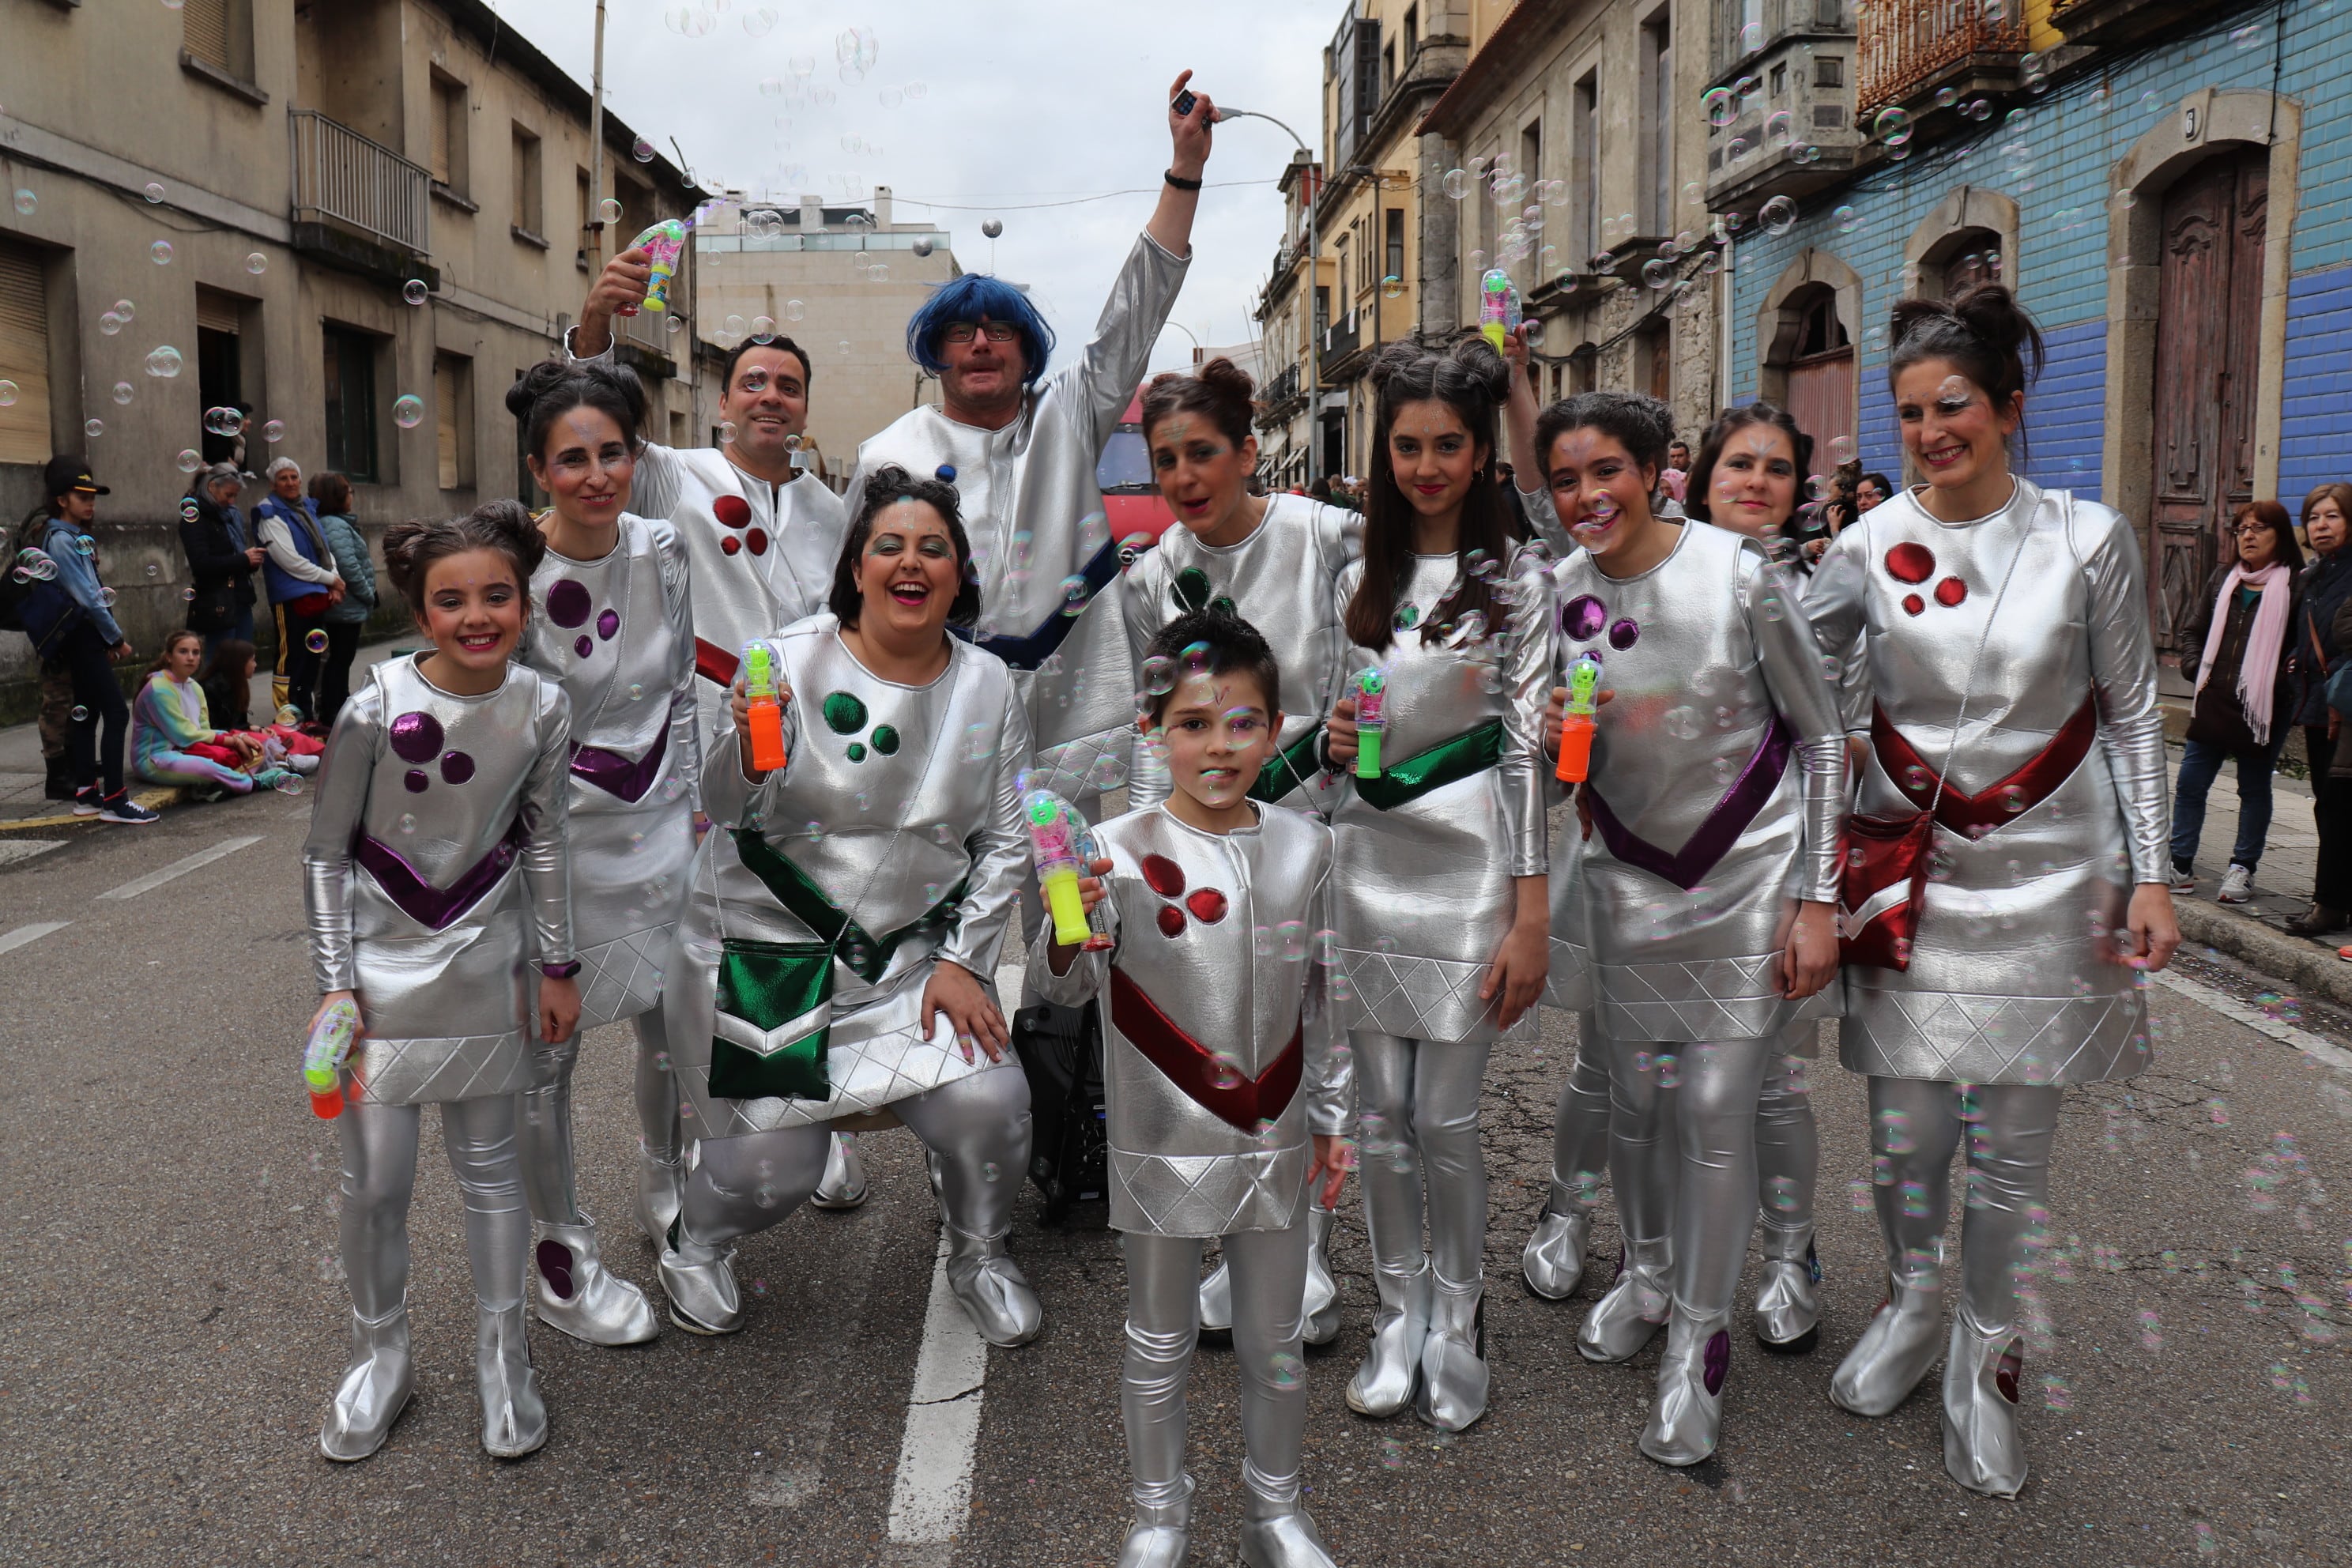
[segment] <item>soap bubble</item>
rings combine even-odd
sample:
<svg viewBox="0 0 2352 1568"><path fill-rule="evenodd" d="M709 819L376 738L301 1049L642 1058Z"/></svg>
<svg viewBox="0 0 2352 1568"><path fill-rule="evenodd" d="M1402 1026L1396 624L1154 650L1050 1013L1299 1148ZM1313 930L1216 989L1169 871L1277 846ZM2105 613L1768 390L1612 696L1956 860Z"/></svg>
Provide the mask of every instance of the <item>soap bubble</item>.
<svg viewBox="0 0 2352 1568"><path fill-rule="evenodd" d="M649 163L656 154L656 150L650 142L641 137L635 140L631 149L633 159L641 163Z"/></svg>
<svg viewBox="0 0 2352 1568"><path fill-rule="evenodd" d="M100 330L103 335L110 336L117 335L126 323L122 316L111 310L101 313L99 321Z"/></svg>
<svg viewBox="0 0 2352 1568"><path fill-rule="evenodd" d="M38 202L37 195L31 189L20 188L14 195L15 210L21 215L30 216L37 211Z"/></svg>
<svg viewBox="0 0 2352 1568"><path fill-rule="evenodd" d="M1405 291L1405 287L1402 279L1391 273L1381 279L1381 292L1384 299L1394 300L1402 298Z"/></svg>
<svg viewBox="0 0 2352 1568"><path fill-rule="evenodd" d="M83 428L87 437L96 438L103 435L104 429L103 420L92 416L85 422Z"/></svg>
<svg viewBox="0 0 2352 1568"><path fill-rule="evenodd" d="M400 395L393 404L393 415L395 424L404 428L414 428L422 422L425 411L422 400L413 394Z"/></svg>
<svg viewBox="0 0 2352 1568"><path fill-rule="evenodd" d="M409 306L422 306L428 300L430 289L422 279L411 279L404 283L403 289L403 298Z"/></svg>
<svg viewBox="0 0 2352 1568"><path fill-rule="evenodd" d="M273 445L283 440L287 433L287 427L283 421L274 419L268 422L263 427L263 434L266 441Z"/></svg>
<svg viewBox="0 0 2352 1568"><path fill-rule="evenodd" d="M165 198L166 194L165 187L159 182L149 182L143 188L144 198L151 204L161 204Z"/></svg>
<svg viewBox="0 0 2352 1568"><path fill-rule="evenodd" d="M993 239L1000 237L1004 229L1001 220L992 217L982 221L982 231L984 237Z"/></svg>
<svg viewBox="0 0 2352 1568"><path fill-rule="evenodd" d="M268 260L266 255L257 251L248 254L245 260L245 268L250 274L257 276L267 271Z"/></svg>
<svg viewBox="0 0 2352 1568"><path fill-rule="evenodd" d="M218 405L206 410L203 417L203 426L208 433L224 437L230 437L238 434L244 427L244 415L238 410L231 406Z"/></svg>
<svg viewBox="0 0 2352 1568"><path fill-rule="evenodd" d="M935 242L930 237L918 237L910 246L911 253L919 258L931 256L935 247Z"/></svg>
<svg viewBox="0 0 2352 1568"><path fill-rule="evenodd" d="M204 465L201 454L192 447L180 451L175 460L175 465L182 473L192 475L198 471Z"/></svg>
<svg viewBox="0 0 2352 1568"><path fill-rule="evenodd" d="M134 391L132 384L127 381L118 381L113 386L113 399L119 405L127 405L132 401Z"/></svg>
<svg viewBox="0 0 2352 1568"><path fill-rule="evenodd" d="M327 633L319 629L314 629L309 633L305 639L305 647L313 654L322 654L327 651L329 641Z"/></svg>
<svg viewBox="0 0 2352 1568"><path fill-rule="evenodd" d="M169 345L161 345L151 351L145 357L145 371L151 376L160 378L176 377L182 371L184 361L180 351Z"/></svg>
<svg viewBox="0 0 2352 1568"><path fill-rule="evenodd" d="M76 705L69 712L70 721L77 723L88 722L90 718L90 710L85 706Z"/></svg>
<svg viewBox="0 0 2352 1568"><path fill-rule="evenodd" d="M1759 218L1769 233L1777 236L1786 234L1797 221L1798 210L1794 202L1786 195L1776 195L1764 204L1759 214Z"/></svg>
<svg viewBox="0 0 2352 1568"><path fill-rule="evenodd" d="M1465 170L1457 168L1446 172L1442 178L1442 188L1447 196L1456 201L1464 200L1468 193L1470 177Z"/></svg>
<svg viewBox="0 0 2352 1568"><path fill-rule="evenodd" d="M157 266L168 265L173 258L173 247L168 240L158 239L150 246L150 257Z"/></svg>

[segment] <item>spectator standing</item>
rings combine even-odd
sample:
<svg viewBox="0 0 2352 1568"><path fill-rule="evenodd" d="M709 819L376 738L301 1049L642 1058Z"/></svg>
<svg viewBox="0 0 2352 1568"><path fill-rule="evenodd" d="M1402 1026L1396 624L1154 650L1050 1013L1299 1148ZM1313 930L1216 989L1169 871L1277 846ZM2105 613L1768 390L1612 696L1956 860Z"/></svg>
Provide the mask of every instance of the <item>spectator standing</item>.
<svg viewBox="0 0 2352 1568"><path fill-rule="evenodd" d="M1874 472L1863 474L1854 492L1858 513L1866 514L1890 499L1895 491L1895 486L1885 474Z"/></svg>
<svg viewBox="0 0 2352 1568"><path fill-rule="evenodd" d="M58 455L45 468L44 488L49 499L41 526L40 547L55 563L58 576L23 602L23 620L38 653L64 667L71 684L74 703L66 734L74 783L73 815L126 826L152 823L158 816L131 801L124 784L125 739L129 705L111 668L113 659L130 658L132 648L110 612L111 592L101 584L94 563L95 544L88 531L95 520L96 498L110 492L94 479L84 458Z"/></svg>
<svg viewBox="0 0 2352 1568"><path fill-rule="evenodd" d="M226 638L253 639L255 594L251 580L266 561L268 552L255 541L236 504L243 479L234 465L218 462L199 472L181 506L180 538L192 572L193 594L186 617L187 627L203 636L207 655Z"/></svg>
<svg viewBox="0 0 2352 1568"><path fill-rule="evenodd" d="M2330 682L2352 647L2352 551L2346 548L2352 514L2352 484L2333 481L2312 489L2303 505L2303 524L2314 558L2303 576L2302 601L2291 665L2296 698L2294 721L2304 729L2318 846L2312 905L2305 914L2285 923L2290 933L2316 938L2352 926L2352 777L2336 777L2334 766L2342 722L2327 700Z"/></svg>
<svg viewBox="0 0 2352 1568"><path fill-rule="evenodd" d="M323 617L346 591L343 580L334 570L332 553L309 499L303 494L301 470L292 459L281 457L268 467L272 491L256 508L258 541L267 552L266 582L278 640L272 700L280 712L291 705L304 721L317 717L317 681L327 643Z"/></svg>
<svg viewBox="0 0 2352 1568"><path fill-rule="evenodd" d="M2207 587L2197 618L2182 631L2183 647L2203 650L2197 658L2195 695L2184 753L2178 775L2171 841L2174 893L2193 893L2197 885L2193 863L2201 832L2208 792L2225 760L2236 760L2241 816L2231 861L2215 899L2225 905L2251 902L2252 879L2264 848L2273 809L2273 771L2295 710L2285 663L2300 618L2298 573L2304 560L2285 510L2273 501L2254 501L2239 509L2232 533L2237 559L2218 568Z"/></svg>
<svg viewBox="0 0 2352 1568"><path fill-rule="evenodd" d="M316 721L331 728L349 695L350 675L364 627L377 604L376 576L368 546L352 512L352 487L342 475L327 470L312 478L308 491L332 555L333 566L344 584L343 596L323 616L327 645L318 679Z"/></svg>
<svg viewBox="0 0 2352 1568"><path fill-rule="evenodd" d="M12 608L7 625L23 631L34 647L38 680L37 727L47 775L45 795L50 801L71 801L75 792L73 770L68 752L68 732L73 703L70 678L61 661L42 653L39 640L20 617L22 612ZM23 518L18 531L20 544L38 549L50 510L46 500L31 509ZM29 597L36 590L27 575L16 576L14 597ZM20 563L16 570L23 574L26 569Z"/></svg>

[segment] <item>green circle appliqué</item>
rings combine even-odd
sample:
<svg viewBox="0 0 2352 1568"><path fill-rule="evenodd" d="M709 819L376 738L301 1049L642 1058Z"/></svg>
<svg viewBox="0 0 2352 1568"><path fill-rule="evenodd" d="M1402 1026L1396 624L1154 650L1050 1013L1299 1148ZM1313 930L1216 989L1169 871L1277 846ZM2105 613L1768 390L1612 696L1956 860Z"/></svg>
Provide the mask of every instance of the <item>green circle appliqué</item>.
<svg viewBox="0 0 2352 1568"><path fill-rule="evenodd" d="M863 743L852 742L846 749L847 759L854 763L863 762L866 754L866 750Z"/></svg>
<svg viewBox="0 0 2352 1568"><path fill-rule="evenodd" d="M871 741L874 750L881 755L887 756L896 754L899 746L899 735L893 726L887 725L877 726L871 736Z"/></svg>
<svg viewBox="0 0 2352 1568"><path fill-rule="evenodd" d="M851 735L863 730L867 721L867 709L861 700L845 691L836 691L827 696L823 702L823 714L828 727L837 734Z"/></svg>

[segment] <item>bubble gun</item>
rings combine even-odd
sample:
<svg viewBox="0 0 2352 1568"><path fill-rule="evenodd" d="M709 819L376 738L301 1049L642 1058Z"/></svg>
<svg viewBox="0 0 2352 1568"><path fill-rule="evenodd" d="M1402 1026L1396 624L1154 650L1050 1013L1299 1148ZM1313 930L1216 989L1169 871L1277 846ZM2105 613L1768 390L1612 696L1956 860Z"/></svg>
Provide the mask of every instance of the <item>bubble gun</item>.
<svg viewBox="0 0 2352 1568"><path fill-rule="evenodd" d="M671 218L650 226L633 241L631 247L646 250L652 270L643 308L656 312L668 310L667 290L676 274L687 236L688 223Z"/></svg>
<svg viewBox="0 0 2352 1568"><path fill-rule="evenodd" d="M1599 662L1590 658L1580 658L1570 670L1570 698L1564 718L1556 777L1564 784L1584 783L1589 774L1590 755L1595 731L1596 690L1601 670Z"/></svg>
<svg viewBox="0 0 2352 1568"><path fill-rule="evenodd" d="M784 769L788 761L782 731L782 709L778 689L775 651L767 642L755 640L745 647L742 660L746 677L752 769L765 773Z"/></svg>
<svg viewBox="0 0 2352 1568"><path fill-rule="evenodd" d="M1486 273L1483 279L1480 310L1480 329L1489 344L1499 353L1506 352L1506 344L1521 322L1521 307L1517 291L1507 273L1498 268Z"/></svg>
<svg viewBox="0 0 2352 1568"><path fill-rule="evenodd" d="M1028 795L1024 807L1040 887L1053 921L1055 942L1066 947L1097 948L1110 944L1094 931L1083 901L1079 885L1087 832L1084 817L1067 802L1051 791L1036 790Z"/></svg>
<svg viewBox="0 0 2352 1568"><path fill-rule="evenodd" d="M352 1048L360 1019L356 1004L348 998L335 1002L318 1018L304 1047L302 1074L316 1116L329 1121L340 1115L344 1103L340 1076Z"/></svg>
<svg viewBox="0 0 2352 1568"><path fill-rule="evenodd" d="M1381 739L1384 727L1385 674L1376 667L1363 671L1357 678L1358 695L1356 719L1359 742L1356 773L1358 778L1370 779L1381 776Z"/></svg>

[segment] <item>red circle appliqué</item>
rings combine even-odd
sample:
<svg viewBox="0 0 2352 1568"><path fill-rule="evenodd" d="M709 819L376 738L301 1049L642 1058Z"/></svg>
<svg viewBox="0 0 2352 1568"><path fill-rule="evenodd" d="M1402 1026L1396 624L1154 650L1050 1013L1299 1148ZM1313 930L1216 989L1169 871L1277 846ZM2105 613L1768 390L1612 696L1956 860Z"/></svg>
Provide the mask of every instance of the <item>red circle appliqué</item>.
<svg viewBox="0 0 2352 1568"><path fill-rule="evenodd" d="M770 537L765 530L753 526L745 536L746 544L755 556L763 555L769 548Z"/></svg>
<svg viewBox="0 0 2352 1568"><path fill-rule="evenodd" d="M1902 602L1902 607L1907 615L1916 616L1923 613L1926 606L1924 599L1916 594L1906 595Z"/></svg>
<svg viewBox="0 0 2352 1568"><path fill-rule="evenodd" d="M1162 935L1171 939L1180 936L1185 929L1185 921L1182 910L1173 905L1161 907L1157 913L1157 924Z"/></svg>
<svg viewBox="0 0 2352 1568"><path fill-rule="evenodd" d="M1937 584L1934 593L1937 603L1947 607L1956 607L1967 599L1968 590L1966 583L1957 576L1947 576Z"/></svg>
<svg viewBox="0 0 2352 1568"><path fill-rule="evenodd" d="M1186 889L1186 879L1181 867L1168 858L1156 854L1148 854L1143 858L1142 869L1147 884L1154 892L1165 898L1174 899L1181 896Z"/></svg>
<svg viewBox="0 0 2352 1568"><path fill-rule="evenodd" d="M1228 910L1228 902L1224 894L1213 889L1205 888L1193 892L1186 900L1186 906L1197 919L1205 923L1214 924L1222 921Z"/></svg>
<svg viewBox="0 0 2352 1568"><path fill-rule="evenodd" d="M713 516L722 524L730 528L741 528L751 521L751 512L748 503L740 497L729 495L718 498L712 504Z"/></svg>
<svg viewBox="0 0 2352 1568"><path fill-rule="evenodd" d="M1924 583L1933 574L1936 565L1934 555L1926 546L1913 542L1904 542L1890 548L1885 558L1885 564L1890 574L1903 583L1915 584Z"/></svg>
<svg viewBox="0 0 2352 1568"><path fill-rule="evenodd" d="M739 553L741 548L741 541L731 535L722 537L719 542L722 552L730 557Z"/></svg>

